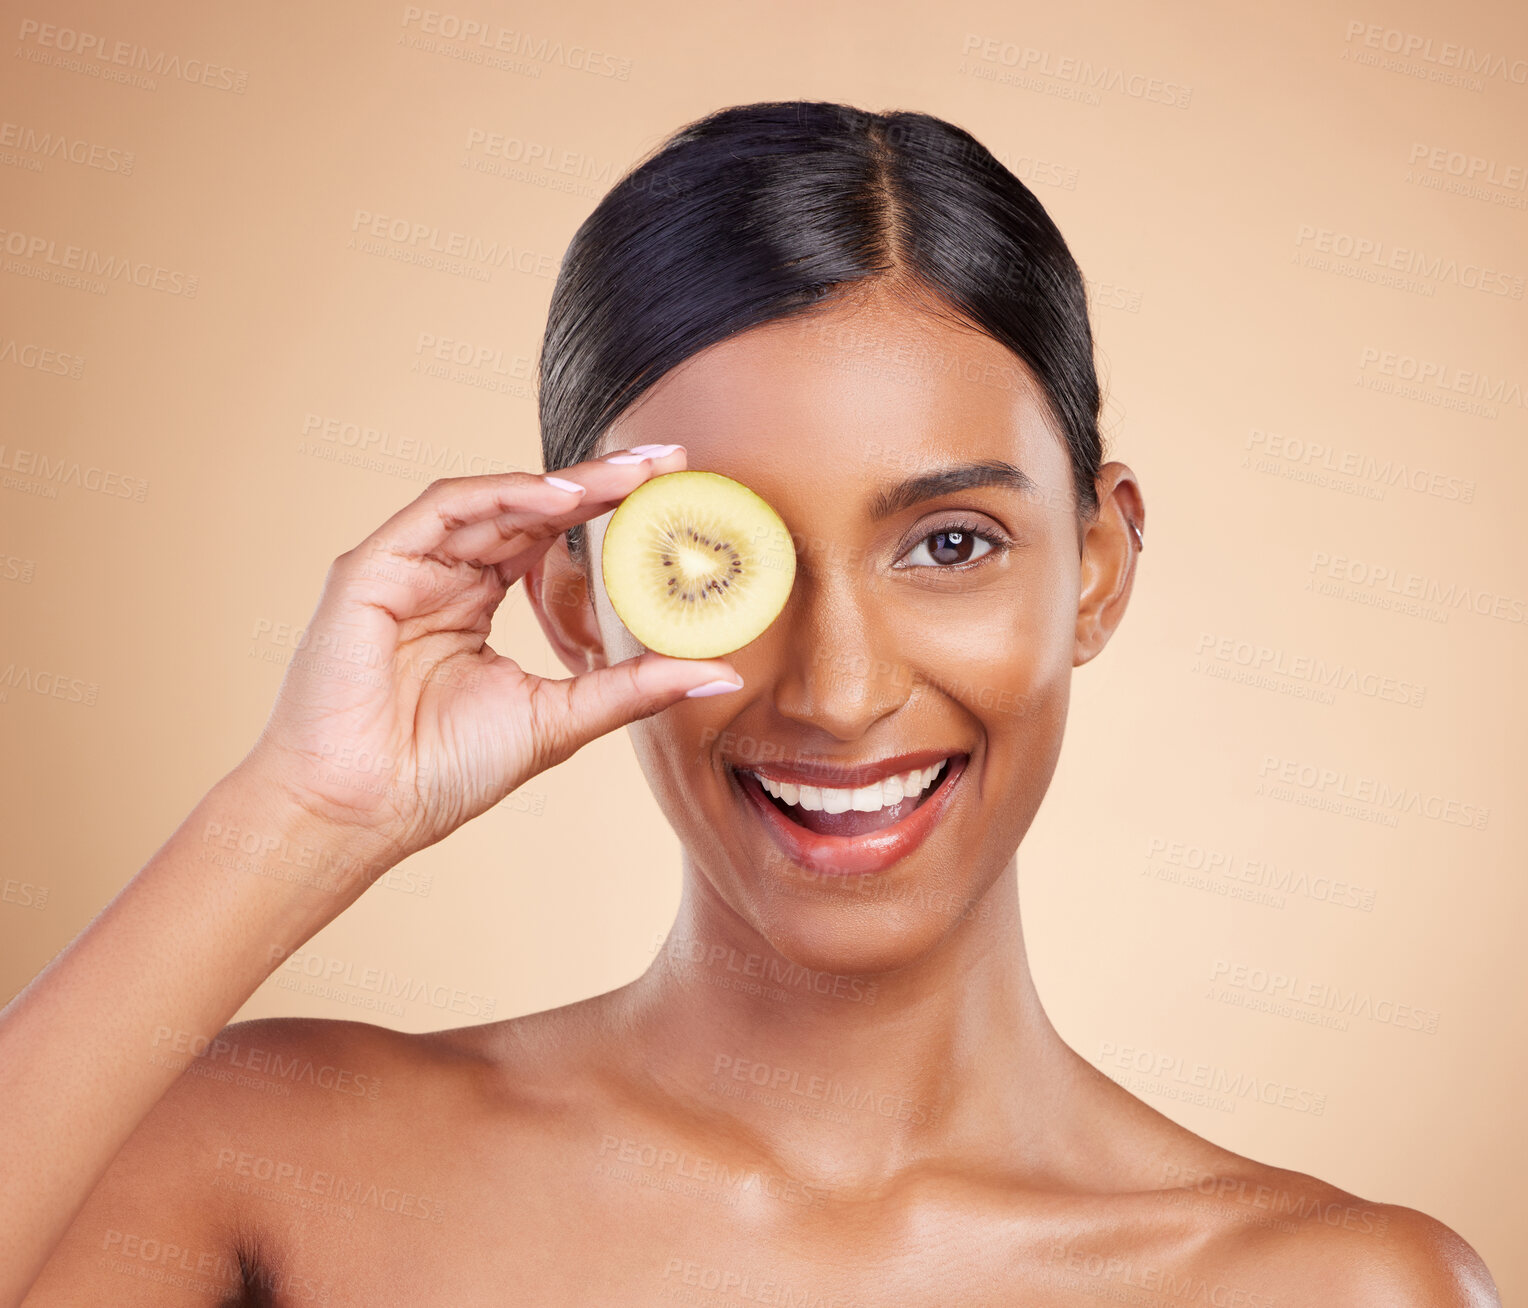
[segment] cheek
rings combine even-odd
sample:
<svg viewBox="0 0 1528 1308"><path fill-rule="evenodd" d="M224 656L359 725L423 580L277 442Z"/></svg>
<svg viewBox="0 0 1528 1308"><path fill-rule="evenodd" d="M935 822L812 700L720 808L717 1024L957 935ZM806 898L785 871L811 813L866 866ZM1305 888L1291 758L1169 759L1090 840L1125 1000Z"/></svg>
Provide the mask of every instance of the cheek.
<svg viewBox="0 0 1528 1308"><path fill-rule="evenodd" d="M701 868L727 868L732 859L727 840L729 799L724 778L712 774L707 765L707 754L716 747L724 726L697 726L679 721L677 708L630 725L627 729L641 770L660 809L686 851L696 859Z"/></svg>
<svg viewBox="0 0 1528 1308"><path fill-rule="evenodd" d="M640 767L655 795L673 783L670 775L676 742L664 721L664 714L630 724L627 731Z"/></svg>
<svg viewBox="0 0 1528 1308"><path fill-rule="evenodd" d="M628 725L626 729L641 771L655 800L682 840L688 842L691 837L694 782L688 779L694 772L687 772L686 761L694 751L695 742L677 735L668 721L668 713Z"/></svg>
<svg viewBox="0 0 1528 1308"><path fill-rule="evenodd" d="M613 664L640 655L644 649L642 645L623 624L611 604L596 566L590 578L590 593L592 597L596 620L607 662Z"/></svg>
<svg viewBox="0 0 1528 1308"><path fill-rule="evenodd" d="M920 673L982 715L995 713L998 720L1024 715L1032 708L1043 713L1060 686L1064 695L1075 647L1078 569L1057 560L1028 559L1012 564L1003 582L961 598L941 602L934 621L928 609L907 616L900 629L917 633L916 644L908 650Z"/></svg>
<svg viewBox="0 0 1528 1308"><path fill-rule="evenodd" d="M672 800L678 814L699 808L705 796L712 758L717 748L737 743L727 719L708 712L706 700L677 703L659 714L630 723L626 729L641 768L656 796L663 800Z"/></svg>
<svg viewBox="0 0 1528 1308"><path fill-rule="evenodd" d="M602 570L602 554L605 531L613 511L587 522L584 538L588 583L599 631L608 663L614 663L638 656L643 652L643 646L625 627L611 605L603 583Z"/></svg>
<svg viewBox="0 0 1528 1308"><path fill-rule="evenodd" d="M602 642L608 663L613 664L641 655L644 648L621 622L606 598L601 587L597 591L595 602L595 611Z"/></svg>

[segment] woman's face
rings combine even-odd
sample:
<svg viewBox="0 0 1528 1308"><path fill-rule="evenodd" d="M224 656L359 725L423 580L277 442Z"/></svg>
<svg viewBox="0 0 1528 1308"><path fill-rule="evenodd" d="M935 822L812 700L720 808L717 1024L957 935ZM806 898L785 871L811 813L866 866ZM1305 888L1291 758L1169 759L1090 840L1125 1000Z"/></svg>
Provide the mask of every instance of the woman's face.
<svg viewBox="0 0 1528 1308"><path fill-rule="evenodd" d="M803 966L837 973L891 970L919 957L959 924L982 917L982 900L1024 836L1050 782L1062 742L1072 667L1097 653L1124 609L1132 555L1113 499L1096 528L1078 520L1066 450L1024 365L993 339L874 290L807 317L767 324L706 349L666 376L608 432L600 450L677 441L686 447L689 468L720 472L754 489L778 511L797 542L797 580L784 610L763 635L728 658L746 682L742 692L685 702L630 728L643 770L689 857L690 893L719 899L781 954ZM597 660L614 662L642 652L610 607L598 566L608 515L590 524L588 539ZM943 764L930 789L908 794L923 778L888 785L885 780ZM862 792L849 812L832 813L843 801L801 788Z"/></svg>

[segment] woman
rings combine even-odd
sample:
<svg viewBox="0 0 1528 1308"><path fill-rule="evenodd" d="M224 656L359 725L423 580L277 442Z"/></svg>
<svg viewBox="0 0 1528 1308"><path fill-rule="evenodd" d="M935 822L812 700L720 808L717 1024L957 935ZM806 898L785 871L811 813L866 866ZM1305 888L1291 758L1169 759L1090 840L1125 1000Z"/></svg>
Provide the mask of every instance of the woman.
<svg viewBox="0 0 1528 1308"><path fill-rule="evenodd" d="M1085 286L1065 243L1035 198L968 134L935 118L803 102L734 107L686 127L616 186L575 236L554 292L540 374L546 478L514 474L438 482L333 565L311 627L311 648L374 651L375 678L340 677L322 660L290 669L262 738L88 929L5 1010L0 1036L6 1198L5 1302L202 1304L1053 1304L1495 1304L1495 1289L1474 1250L1438 1221L1216 1148L1140 1102L1065 1046L1042 1011L1027 967L1014 855L1040 804L1060 754L1072 669L1098 655L1124 614L1142 541L1143 502L1131 470L1103 459ZM683 903L665 948L631 985L554 1011L416 1037L357 1022L279 1019L223 1026L275 967L382 875L597 737L622 725L685 852ZM717 470L752 487L779 511L797 540L797 583L779 619L730 659L684 662L644 652L614 616L597 565L608 513L645 479L686 467ZM495 607L519 580L571 679L539 680L485 645ZM296 849L331 878L249 875Z"/></svg>

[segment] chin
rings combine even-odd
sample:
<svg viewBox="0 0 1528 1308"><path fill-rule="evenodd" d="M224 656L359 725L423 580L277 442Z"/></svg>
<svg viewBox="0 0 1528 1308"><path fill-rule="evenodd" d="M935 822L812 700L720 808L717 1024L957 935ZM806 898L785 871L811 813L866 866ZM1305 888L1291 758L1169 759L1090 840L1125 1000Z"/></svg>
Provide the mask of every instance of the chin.
<svg viewBox="0 0 1528 1308"><path fill-rule="evenodd" d="M796 966L827 974L868 977L896 972L927 957L958 931L992 915L984 896L1001 869L978 884L971 884L971 865L945 866L943 860L930 860L880 873L834 873L805 869L783 858L770 858L760 865L742 866L732 859L720 877L708 877L716 894L769 946Z"/></svg>

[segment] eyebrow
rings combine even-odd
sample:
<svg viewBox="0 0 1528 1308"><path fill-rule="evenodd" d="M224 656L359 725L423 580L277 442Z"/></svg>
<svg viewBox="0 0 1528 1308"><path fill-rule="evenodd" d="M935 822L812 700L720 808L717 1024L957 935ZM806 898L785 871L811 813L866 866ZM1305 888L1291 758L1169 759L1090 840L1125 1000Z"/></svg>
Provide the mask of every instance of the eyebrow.
<svg viewBox="0 0 1528 1308"><path fill-rule="evenodd" d="M870 510L873 520L880 521L928 499L957 491L996 486L1031 495L1037 488L1033 480L1016 466L999 459L958 465L910 478L878 493L872 502Z"/></svg>

